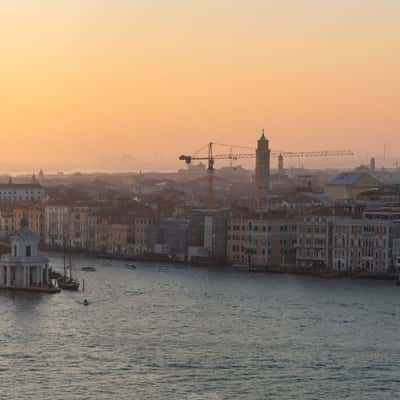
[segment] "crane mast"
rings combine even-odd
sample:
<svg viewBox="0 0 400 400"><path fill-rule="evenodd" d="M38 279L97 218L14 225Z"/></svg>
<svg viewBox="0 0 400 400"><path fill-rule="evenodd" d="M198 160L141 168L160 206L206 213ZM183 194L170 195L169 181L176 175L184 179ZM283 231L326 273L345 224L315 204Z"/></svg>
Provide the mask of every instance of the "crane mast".
<svg viewBox="0 0 400 400"><path fill-rule="evenodd" d="M207 204L209 209L215 208L214 187L214 180L215 170L214 168L215 160L228 160L233 161L241 159L251 159L256 158L256 153L255 149L252 153L233 153L231 148L236 146L230 145L230 152L228 153L214 154L214 145L218 144L214 142L209 142L207 145L207 154L180 155L179 159L189 165L194 161L199 161L206 160L208 165L207 170L208 189ZM354 156L354 153L350 150L337 150L333 151L327 150L322 151L303 151L299 152L285 151L271 151L271 157L278 158L280 169L283 169L283 162L284 158L324 158L331 157Z"/></svg>

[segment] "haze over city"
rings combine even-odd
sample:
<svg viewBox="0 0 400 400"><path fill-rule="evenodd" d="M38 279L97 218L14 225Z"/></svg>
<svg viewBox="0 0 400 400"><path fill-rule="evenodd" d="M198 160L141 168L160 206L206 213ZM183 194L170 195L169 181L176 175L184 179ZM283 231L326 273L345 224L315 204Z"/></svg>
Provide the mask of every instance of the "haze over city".
<svg viewBox="0 0 400 400"><path fill-rule="evenodd" d="M400 142L399 24L400 2L392 0L373 1L339 0L334 2L294 1L269 2L265 1L160 1L156 2L88 0L84 2L73 0L48 1L18 0L11 2L1 1L0 29L2 48L0 107L0 129L3 149L13 149L2 154L1 171L63 170L172 170L182 166L178 154L191 152L212 140L223 143L253 146L263 126L273 149L289 151L351 149L358 155L354 160L337 160L328 165L358 165L374 154L382 163L385 144L387 167L393 167ZM312 165L327 165L316 160Z"/></svg>

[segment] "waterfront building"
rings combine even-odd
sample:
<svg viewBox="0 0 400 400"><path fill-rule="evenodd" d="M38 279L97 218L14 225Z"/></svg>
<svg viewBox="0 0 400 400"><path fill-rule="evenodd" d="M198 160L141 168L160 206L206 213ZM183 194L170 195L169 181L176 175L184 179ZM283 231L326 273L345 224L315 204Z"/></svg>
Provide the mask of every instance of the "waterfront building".
<svg viewBox="0 0 400 400"><path fill-rule="evenodd" d="M256 196L256 205L258 209L267 209L267 198L268 192L270 188L270 154L269 143L267 139L264 134L264 130L263 130L261 138L258 140L256 152L256 165L255 174Z"/></svg>
<svg viewBox="0 0 400 400"><path fill-rule="evenodd" d="M101 253L122 255L127 254L128 246L128 236L129 226L126 224L115 223L109 222L106 218L102 217L97 221L96 230L96 251Z"/></svg>
<svg viewBox="0 0 400 400"><path fill-rule="evenodd" d="M48 258L38 253L39 237L29 229L27 220L23 219L21 223L21 229L11 239L11 254L2 255L0 259L0 288L6 289L40 291L57 291L57 289L52 285L49 272L49 262Z"/></svg>
<svg viewBox="0 0 400 400"><path fill-rule="evenodd" d="M90 251L95 251L96 249L96 242L97 220L97 214L95 210L90 210L88 214L87 221L88 225L87 230L87 249Z"/></svg>
<svg viewBox="0 0 400 400"><path fill-rule="evenodd" d="M156 249L168 249L169 255L172 259L179 261L185 261L187 258L187 254L189 245L190 233L190 220L185 218L166 217L168 218L161 218L158 224L150 225L148 228L147 245L154 253Z"/></svg>
<svg viewBox="0 0 400 400"><path fill-rule="evenodd" d="M227 248L227 254L228 262L234 265L246 265L250 267L289 267L294 266L295 262L296 228L296 220L290 217L284 218L281 216L267 216L247 215L245 216L235 216L230 219L228 223Z"/></svg>
<svg viewBox="0 0 400 400"><path fill-rule="evenodd" d="M400 273L400 238L393 238L392 245L392 246L393 266L395 271L398 273Z"/></svg>
<svg viewBox="0 0 400 400"><path fill-rule="evenodd" d="M69 234L69 221L70 209L67 205L61 204L50 204L45 206L45 212L44 210L45 220L45 244L50 247L57 248L62 248L65 244Z"/></svg>
<svg viewBox="0 0 400 400"><path fill-rule="evenodd" d="M332 241L332 216L308 215L303 217L298 221L297 228L296 261L296 268L304 269L314 271L329 269L331 265Z"/></svg>
<svg viewBox="0 0 400 400"><path fill-rule="evenodd" d="M195 247L204 247L204 232L205 234L204 225L205 215L207 215L208 209L195 209L190 212L189 216L190 220L189 233L189 245Z"/></svg>
<svg viewBox="0 0 400 400"><path fill-rule="evenodd" d="M149 233L149 229L155 222L153 217L148 215L142 215L134 218L134 226L133 247L133 251L134 255L140 256L152 251L154 249L148 248L148 242L147 237Z"/></svg>
<svg viewBox="0 0 400 400"><path fill-rule="evenodd" d="M37 182L27 183L22 184L13 183L10 179L10 183L0 183L0 202L41 202L47 199L47 192L45 188Z"/></svg>
<svg viewBox="0 0 400 400"><path fill-rule="evenodd" d="M397 258L393 250L394 244L398 243L400 236L400 221L369 219L364 218L357 220L346 218L335 218L332 227L332 269L336 271L345 272L350 272L387 273L395 270Z"/></svg>
<svg viewBox="0 0 400 400"><path fill-rule="evenodd" d="M203 247L208 251L208 256L218 262L223 263L226 261L227 237L227 210L217 210L213 211L208 211L208 215L205 215L204 220L204 240Z"/></svg>
<svg viewBox="0 0 400 400"><path fill-rule="evenodd" d="M68 238L68 244L71 248L80 250L84 250L88 248L88 227L89 211L89 207L85 206L73 206L70 210L69 215L69 219L68 223L69 227Z"/></svg>

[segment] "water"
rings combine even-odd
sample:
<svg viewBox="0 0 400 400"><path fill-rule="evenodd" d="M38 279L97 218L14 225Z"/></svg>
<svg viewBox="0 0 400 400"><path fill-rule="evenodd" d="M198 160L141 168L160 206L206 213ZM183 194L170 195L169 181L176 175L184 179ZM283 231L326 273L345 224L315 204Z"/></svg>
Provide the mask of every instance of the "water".
<svg viewBox="0 0 400 400"><path fill-rule="evenodd" d="M391 282L376 282L341 280L324 280L295 276L252 274L240 272L173 266L160 269L158 264L137 263L137 270L129 270L121 261L109 266L95 259L79 259L79 265L96 266L97 272L79 272L79 277L86 279L86 294L66 292L55 295L26 295L0 292L0 395L2 399L202 399L391 399L400 396L400 342L400 289ZM53 256L52 262L61 268L61 259ZM81 304L85 296L92 303L86 307Z"/></svg>

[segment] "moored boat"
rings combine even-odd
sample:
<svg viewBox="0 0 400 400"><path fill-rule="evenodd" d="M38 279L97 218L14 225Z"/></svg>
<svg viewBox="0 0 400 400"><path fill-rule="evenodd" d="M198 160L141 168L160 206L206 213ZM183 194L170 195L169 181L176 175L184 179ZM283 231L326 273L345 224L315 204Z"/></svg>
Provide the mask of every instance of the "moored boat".
<svg viewBox="0 0 400 400"><path fill-rule="evenodd" d="M87 272L95 272L96 270L96 268L95 267L87 266L86 267L82 267L81 270Z"/></svg>
<svg viewBox="0 0 400 400"><path fill-rule="evenodd" d="M71 278L64 278L64 277L58 280L58 287L64 290L68 290L75 291L79 290L80 284L78 280Z"/></svg>
<svg viewBox="0 0 400 400"><path fill-rule="evenodd" d="M64 274L60 276L57 280L58 284L58 287L64 290L67 290L76 291L79 289L80 285L79 281L75 278L73 277L72 270L72 261L71 252L69 255L69 264L67 267L66 262L66 245L64 241Z"/></svg>
<svg viewBox="0 0 400 400"><path fill-rule="evenodd" d="M324 273L321 273L320 275L320 279L334 279L344 276L339 273L335 272L328 272Z"/></svg>

